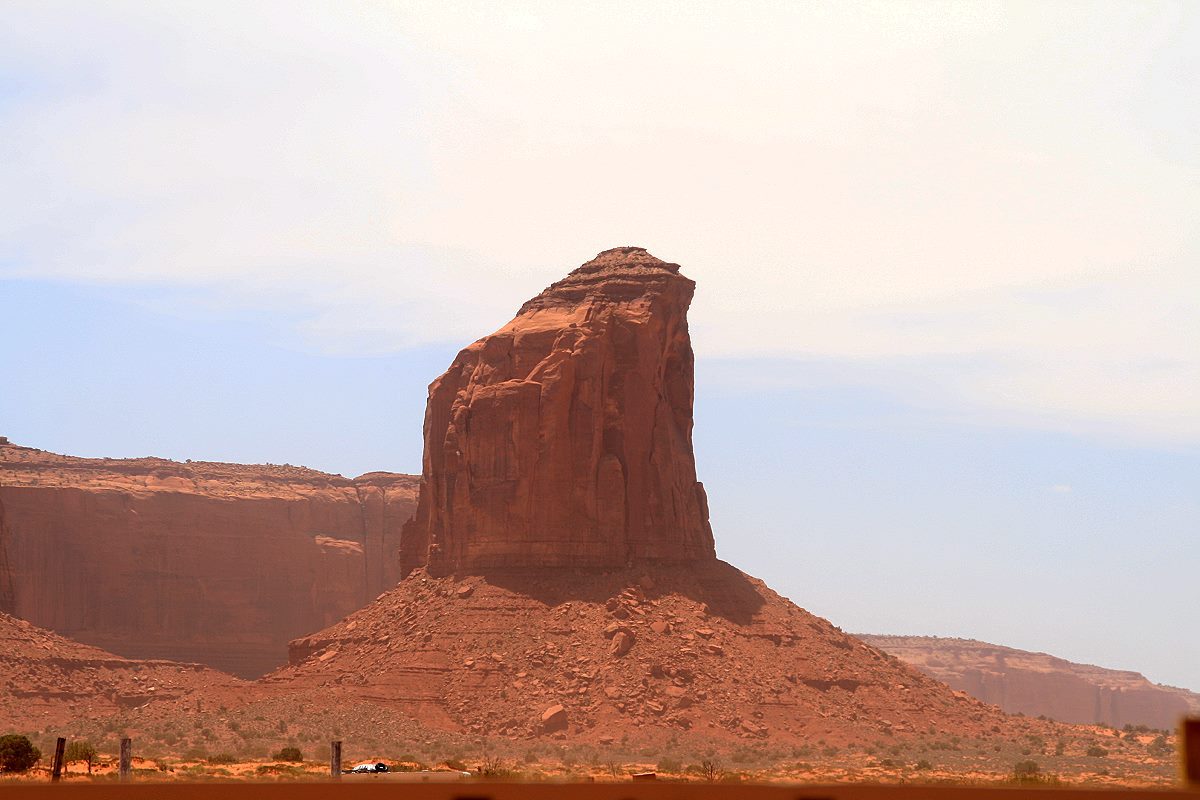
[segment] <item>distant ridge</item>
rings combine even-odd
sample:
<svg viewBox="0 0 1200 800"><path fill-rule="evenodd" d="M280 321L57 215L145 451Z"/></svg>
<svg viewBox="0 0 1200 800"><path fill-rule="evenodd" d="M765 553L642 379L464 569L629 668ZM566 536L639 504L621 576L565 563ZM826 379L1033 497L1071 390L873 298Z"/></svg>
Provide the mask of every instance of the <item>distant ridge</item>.
<svg viewBox="0 0 1200 800"><path fill-rule="evenodd" d="M1173 728L1182 715L1200 713L1200 694L1181 688L1155 684L1137 672L1076 663L1044 653L1036 653L970 639L857 634L860 639L911 664L923 672L981 700L1000 706L1005 711L1083 724L1102 723L1116 727L1144 725L1154 728Z"/></svg>

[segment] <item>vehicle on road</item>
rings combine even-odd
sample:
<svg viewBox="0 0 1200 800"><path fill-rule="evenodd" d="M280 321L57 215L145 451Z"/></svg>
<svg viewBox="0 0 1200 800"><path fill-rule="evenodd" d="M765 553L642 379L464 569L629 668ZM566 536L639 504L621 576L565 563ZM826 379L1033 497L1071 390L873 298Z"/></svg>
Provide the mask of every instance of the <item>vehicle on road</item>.
<svg viewBox="0 0 1200 800"><path fill-rule="evenodd" d="M385 773L389 771L388 764L381 762L375 763L365 763L359 764L347 770L344 770L345 773L354 774L381 773Z"/></svg>

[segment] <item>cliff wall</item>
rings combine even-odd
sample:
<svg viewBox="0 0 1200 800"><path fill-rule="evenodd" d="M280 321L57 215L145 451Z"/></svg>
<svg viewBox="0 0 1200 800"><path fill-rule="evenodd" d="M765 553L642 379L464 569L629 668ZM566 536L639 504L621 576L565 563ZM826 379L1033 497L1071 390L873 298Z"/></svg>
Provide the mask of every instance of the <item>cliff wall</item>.
<svg viewBox="0 0 1200 800"><path fill-rule="evenodd" d="M1183 689L1154 684L1137 672L1109 669L1072 662L1043 653L1036 653L970 640L949 638L859 635L862 640L915 666L923 672L981 700L1000 706L1005 711L1033 716L1043 715L1059 721L1089 724L1098 722L1118 727L1128 724L1173 729L1182 715L1200 713L1200 695Z"/></svg>
<svg viewBox="0 0 1200 800"><path fill-rule="evenodd" d="M415 508L416 478L375 472L353 480L296 467L173 462L159 459L79 459L11 445L0 447L0 599L14 615L79 641L128 657L196 662L249 678L285 663L287 640L338 621L396 582L400 529Z"/></svg>

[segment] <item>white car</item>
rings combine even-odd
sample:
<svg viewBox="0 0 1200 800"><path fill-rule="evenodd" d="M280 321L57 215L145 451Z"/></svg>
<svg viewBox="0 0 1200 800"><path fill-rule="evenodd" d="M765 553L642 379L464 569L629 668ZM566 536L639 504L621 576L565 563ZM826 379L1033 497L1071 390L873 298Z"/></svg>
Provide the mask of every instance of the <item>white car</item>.
<svg viewBox="0 0 1200 800"><path fill-rule="evenodd" d="M381 762L376 763L363 763L355 766L345 772L352 774L377 773L385 773L389 771L388 764Z"/></svg>

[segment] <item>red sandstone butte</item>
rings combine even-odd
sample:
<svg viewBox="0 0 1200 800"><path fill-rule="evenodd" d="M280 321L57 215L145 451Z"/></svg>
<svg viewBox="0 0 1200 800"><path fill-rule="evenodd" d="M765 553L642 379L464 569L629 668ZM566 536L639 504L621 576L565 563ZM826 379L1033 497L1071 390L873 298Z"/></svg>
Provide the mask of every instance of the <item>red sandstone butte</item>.
<svg viewBox="0 0 1200 800"><path fill-rule="evenodd" d="M290 665L264 678L261 685L401 710L433 729L517 738L549 735L580 742L626 741L701 748L721 739L786 744L868 742L935 731L1016 738L1017 727L998 710L973 700L838 630L715 557L704 494L696 480L691 444L693 360L685 318L694 283L638 247L606 251L524 305L513 323L463 349L448 372L431 385L425 423L424 471L417 514L401 535L404 579L369 605L337 624L290 643ZM1029 722L1047 736L1049 723Z"/></svg>
<svg viewBox="0 0 1200 800"><path fill-rule="evenodd" d="M523 305L513 321L462 350L448 370L430 385L424 428L423 473L417 515L404 529L401 548L402 573L424 565L434 574L463 570L524 567L619 567L644 559L680 562L715 559L705 491L698 481L692 452L693 358L686 315L696 284L679 273L679 266L662 261L636 246L605 251Z"/></svg>
<svg viewBox="0 0 1200 800"><path fill-rule="evenodd" d="M400 530L415 508L416 478L376 472L352 480L299 467L166 461L162 459L82 459L0 442L0 609L71 638L131 658L198 662L245 677L255 677L285 662L288 640L338 621L396 582Z"/></svg>

